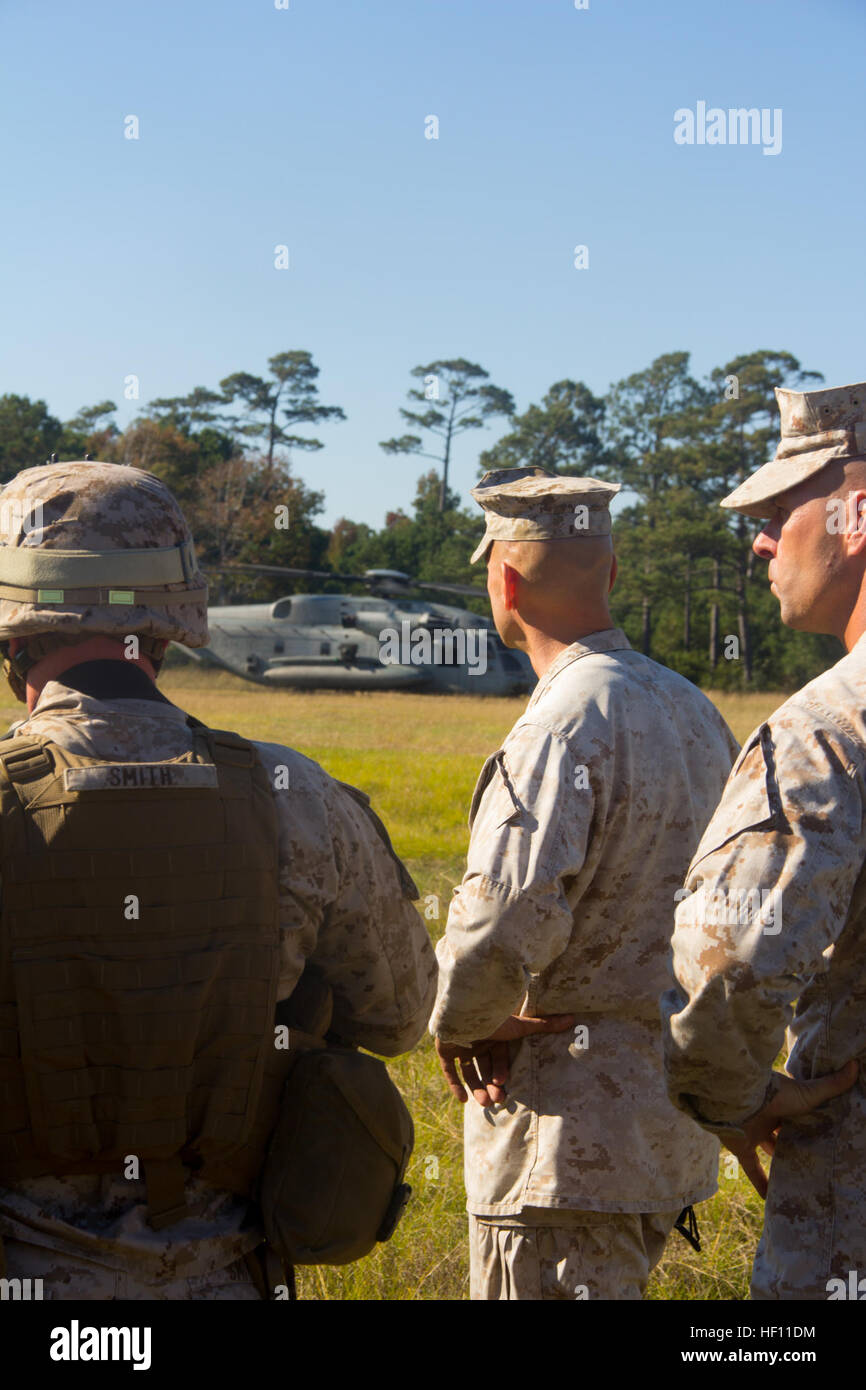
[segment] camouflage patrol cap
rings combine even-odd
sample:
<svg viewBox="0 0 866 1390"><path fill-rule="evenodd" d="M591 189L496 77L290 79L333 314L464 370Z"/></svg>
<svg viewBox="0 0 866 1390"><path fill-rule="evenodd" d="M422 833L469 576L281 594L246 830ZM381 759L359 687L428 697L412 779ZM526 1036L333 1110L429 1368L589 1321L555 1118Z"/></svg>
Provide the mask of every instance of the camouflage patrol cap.
<svg viewBox="0 0 866 1390"><path fill-rule="evenodd" d="M721 501L721 506L761 520L773 515L775 497L803 482L834 460L866 456L866 382L804 393L777 388L775 392L781 415L781 439L774 457Z"/></svg>
<svg viewBox="0 0 866 1390"><path fill-rule="evenodd" d="M23 470L0 491L0 641L38 633L122 636L134 633L199 647L207 644L207 584L196 563L191 533L179 505L165 484L153 475L130 466L74 460Z"/></svg>
<svg viewBox="0 0 866 1390"><path fill-rule="evenodd" d="M471 494L486 512L486 529L483 539L471 557L471 564L485 556L495 540L523 541L589 537L611 534L610 500L620 489L620 485L583 477L559 476L539 467L498 469L486 472Z"/></svg>

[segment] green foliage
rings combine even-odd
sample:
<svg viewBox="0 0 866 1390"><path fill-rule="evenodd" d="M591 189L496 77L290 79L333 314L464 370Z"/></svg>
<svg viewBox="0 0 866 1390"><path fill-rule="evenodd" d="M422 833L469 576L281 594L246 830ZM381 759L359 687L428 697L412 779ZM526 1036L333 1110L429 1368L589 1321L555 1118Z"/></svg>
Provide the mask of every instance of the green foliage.
<svg viewBox="0 0 866 1390"><path fill-rule="evenodd" d="M89 455L94 458L106 457L106 451L111 441L117 438L119 432L116 423L109 418L118 410L114 401L106 400L92 406L82 407L74 418L63 425L63 432L57 447L58 456L65 459L81 459Z"/></svg>
<svg viewBox="0 0 866 1390"><path fill-rule="evenodd" d="M541 406L530 405L522 415L512 417L512 429L490 449L481 453L478 471L509 467L539 466L560 474L586 476L596 473L604 464L605 456L600 434L605 416L605 402L596 396L582 383L565 380L553 384L543 398Z"/></svg>
<svg viewBox="0 0 866 1390"><path fill-rule="evenodd" d="M51 416L44 401L32 401L27 397L11 394L0 396L0 482L6 482L21 470L43 464L58 447L63 431L60 421Z"/></svg>
<svg viewBox="0 0 866 1390"><path fill-rule="evenodd" d="M438 509L444 513L448 506L448 471L454 440L465 431L483 428L488 418L497 415L513 415L514 400L506 390L488 383L488 373L478 365L461 359L441 360L412 369L411 376L424 379L424 389L411 388L407 394L410 399L422 403L426 408L422 411L401 409L400 413L405 420L441 440L442 452L428 453L419 434L408 434L381 442L380 447L388 454L409 454L436 460L442 467Z"/></svg>
<svg viewBox="0 0 866 1390"><path fill-rule="evenodd" d="M334 569L357 574L369 568L387 568L399 570L424 582L444 581L477 585L482 595L481 600L459 599L475 611L486 612L485 576L468 562L484 531L483 519L479 511L472 514L459 508L457 495L447 489L444 510L440 510L441 481L435 471L419 477L412 518L401 512L390 513L383 528L377 532L368 526L341 519L332 532L326 558Z"/></svg>
<svg viewBox="0 0 866 1390"><path fill-rule="evenodd" d="M297 350L278 353L269 359L270 381L242 371L232 374L220 382L224 403L240 403L243 413L230 416L234 429L246 438L259 439L266 443L268 465L273 465L276 447L318 450L325 446L317 439L290 433L291 427L297 424L347 418L341 408L318 405L316 380L320 369L314 365L311 354L306 351ZM283 416L285 423L279 423L278 414Z"/></svg>
<svg viewBox="0 0 866 1390"><path fill-rule="evenodd" d="M791 631L781 626L777 605L768 590L764 567L750 550L758 525L718 506L719 501L766 461L778 435L778 415L773 387L782 384L803 389L822 379L819 373L804 371L791 353L762 350L738 356L700 381L691 375L688 352L662 354L644 370L614 384L602 400L581 383L557 382L540 402L512 419L510 431L481 455L480 468L540 465L554 472L599 476L622 485L624 506L617 509L613 534L620 570L612 601L612 612L634 646L697 682L722 689L793 688L816 674L840 652L835 640Z"/></svg>
<svg viewBox="0 0 866 1390"><path fill-rule="evenodd" d="M727 689L768 686L787 688L818 672L832 644L783 629L764 572L750 548L759 527L743 516L719 508L719 501L764 463L779 432L774 386L780 383L801 386L820 374L802 371L793 355L763 350L733 359L699 384L689 373L689 354L680 351L660 357L647 368L610 388L604 434L610 460L603 475L622 483L637 503L618 515L613 531L623 577L614 592L613 611L635 646L697 682Z"/></svg>
<svg viewBox="0 0 866 1390"><path fill-rule="evenodd" d="M207 434L208 427L214 427L214 434L238 441L261 441L269 467L277 462L276 449L318 450L325 446L317 439L290 433L295 424L346 418L341 408L321 405L316 401L319 370L308 351L294 350L277 353L268 360L270 378L259 377L245 371L233 372L219 383L219 392L199 385L185 396L158 398L150 402L145 416L188 436Z"/></svg>
<svg viewBox="0 0 866 1390"><path fill-rule="evenodd" d="M64 426L50 415L44 402L13 395L0 397L0 481L58 451L67 458L92 454L154 471L170 485L190 518L202 559L217 575L213 591L220 601L264 599L311 586L311 581L231 576L218 568L237 560L334 571L334 579L312 581L317 589L336 591L354 587L342 576L376 568L396 569L424 581L484 585L484 575L468 561L483 531L483 514L472 504L465 508L447 482L455 439L501 415L509 418L507 431L479 456L479 469L539 465L555 473L607 478L623 486L613 530L620 571L612 598L612 614L636 648L702 684L725 690L799 687L841 652L834 639L786 630L751 545L758 526L717 504L768 458L778 434L775 385L804 388L822 379L787 352L763 349L735 357L697 381L685 350L665 354L596 397L584 383L562 378L518 415L510 393L490 383L484 368L463 358L438 360L411 370L419 385L408 390L411 407L400 412L412 432L381 442L384 452L432 460L437 468L420 476L412 509L388 512L380 529L342 517L329 533L318 524L325 497L291 473L291 450L320 451L321 440L295 432L298 426L344 417L341 408L317 403L318 368L306 350L283 351L269 358L267 377L240 371L223 378L217 389L199 385L185 396L155 399L122 435L117 432L110 400L83 409ZM289 528L274 526L275 508L289 507ZM464 602L486 613L484 596Z"/></svg>
<svg viewBox="0 0 866 1390"><path fill-rule="evenodd" d="M149 403L147 411L148 416L171 426L188 435L192 432L195 426L209 426L219 419L218 408L227 405L227 400L224 394L215 392L203 387L197 387L185 397L156 398Z"/></svg>

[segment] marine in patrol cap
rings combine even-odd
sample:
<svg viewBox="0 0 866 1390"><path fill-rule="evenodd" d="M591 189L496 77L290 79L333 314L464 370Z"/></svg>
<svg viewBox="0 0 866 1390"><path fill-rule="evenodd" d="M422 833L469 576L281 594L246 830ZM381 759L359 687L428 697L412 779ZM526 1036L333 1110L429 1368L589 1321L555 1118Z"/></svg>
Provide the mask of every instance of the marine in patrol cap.
<svg viewBox="0 0 866 1390"><path fill-rule="evenodd" d="M583 538L611 534L610 500L620 489L620 485L585 477L559 476L539 467L497 469L486 472L471 494L486 512L486 529L483 539L471 557L471 564L484 557L495 540L517 541Z"/></svg>
<svg viewBox="0 0 866 1390"><path fill-rule="evenodd" d="M800 484L833 461L866 457L866 382L804 393L777 388L775 392L781 414L781 439L774 458L759 469L722 500L720 505L758 519L767 519L773 515L775 497Z"/></svg>

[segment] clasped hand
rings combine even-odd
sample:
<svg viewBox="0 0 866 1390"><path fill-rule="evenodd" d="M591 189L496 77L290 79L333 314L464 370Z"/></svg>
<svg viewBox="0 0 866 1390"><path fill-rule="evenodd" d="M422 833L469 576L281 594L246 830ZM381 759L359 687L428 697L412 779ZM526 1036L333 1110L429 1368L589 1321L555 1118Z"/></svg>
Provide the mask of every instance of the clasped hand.
<svg viewBox="0 0 866 1390"><path fill-rule="evenodd" d="M574 1025L574 1015L555 1015L540 1017L512 1015L486 1038L474 1042L468 1047L455 1044L446 1044L436 1037L435 1044L441 1068L453 1096L463 1104L467 1099L467 1089L481 1107L504 1103L507 1097L505 1084L508 1078L510 1062L509 1043L536 1033L555 1033L570 1030ZM462 1079L458 1075L458 1062Z"/></svg>
<svg viewBox="0 0 866 1390"><path fill-rule="evenodd" d="M802 1117L827 1101L847 1091L857 1080L859 1065L856 1060L851 1060L837 1072L808 1081L799 1081L779 1072L773 1072L774 1092L758 1112L742 1124L743 1137L735 1139L725 1137L722 1142L735 1155L749 1180L762 1198L766 1198L768 1190L768 1178L758 1156L759 1147L772 1158L781 1126L785 1119Z"/></svg>

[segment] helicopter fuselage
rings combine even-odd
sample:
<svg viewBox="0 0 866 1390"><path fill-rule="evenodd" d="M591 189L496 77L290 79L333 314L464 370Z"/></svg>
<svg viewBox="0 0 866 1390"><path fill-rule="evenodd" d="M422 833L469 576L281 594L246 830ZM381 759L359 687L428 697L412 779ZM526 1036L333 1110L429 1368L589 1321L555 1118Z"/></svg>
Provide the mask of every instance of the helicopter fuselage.
<svg viewBox="0 0 866 1390"><path fill-rule="evenodd" d="M527 694L536 681L527 657L504 647L488 617L426 600L370 596L298 594L267 603L210 608L209 612L210 644L206 648L182 651L260 684L303 689L428 689L490 695Z"/></svg>

